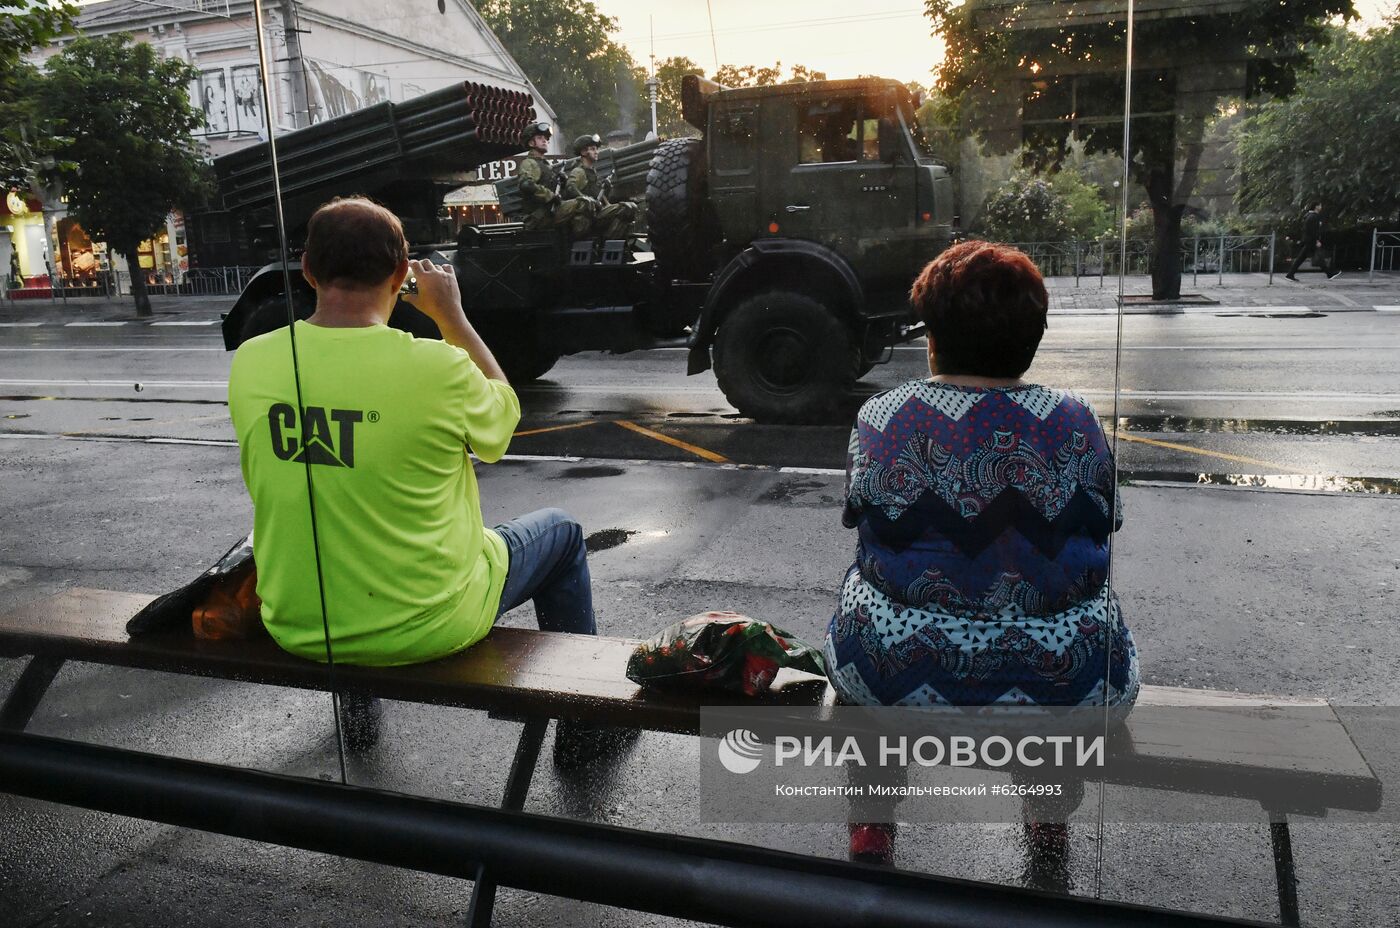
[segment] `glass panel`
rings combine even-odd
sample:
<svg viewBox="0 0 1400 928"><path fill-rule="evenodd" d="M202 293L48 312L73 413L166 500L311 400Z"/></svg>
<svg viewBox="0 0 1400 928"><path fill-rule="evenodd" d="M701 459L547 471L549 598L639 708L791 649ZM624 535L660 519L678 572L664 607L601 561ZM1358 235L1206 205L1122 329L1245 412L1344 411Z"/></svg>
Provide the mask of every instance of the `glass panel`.
<svg viewBox="0 0 1400 928"><path fill-rule="evenodd" d="M229 381L244 306L260 303L270 319L287 312L253 274L275 246L258 227L268 220L223 201L230 157L247 176L270 177L254 13L217 4L82 6L7 4L0 64L5 215L0 221L0 271L5 299L0 312L0 464L5 480L0 566L0 686L8 743L28 748L45 738L312 778L341 776L333 709L324 667L285 656L263 628L249 543L255 517L240 468L238 440L269 429L268 410L230 422ZM8 796L0 910L13 925L44 921L79 897L96 922L146 920L154 886L172 883L165 854L148 854L150 846L180 846L183 833L155 824ZM145 798L110 782L88 795L98 804ZM203 872L178 882L197 899L218 896ZM214 860L234 856L206 837L198 846ZM183 783L172 777L167 784L173 803ZM324 650L324 634L313 632L307 642Z"/></svg>
<svg viewBox="0 0 1400 928"><path fill-rule="evenodd" d="M1382 312L1393 281L1369 270L1394 204L1387 188L1326 172L1340 163L1363 164L1386 144L1371 123L1393 72L1377 65L1396 48L1395 25L1373 4L1328 4L1139 5L1133 86L1120 397L1114 429L1128 521L1115 549L1114 579L1141 650L1143 697L1126 723L1142 743L1154 732L1179 733L1110 765L1104 803L1103 894L1107 897L1293 925L1386 920L1393 904L1362 889L1391 877L1383 861L1396 832L1385 782L1394 766L1394 701L1383 634L1395 557L1392 520L1394 327ZM1172 764L1153 790L1129 783L1133 771Z"/></svg>

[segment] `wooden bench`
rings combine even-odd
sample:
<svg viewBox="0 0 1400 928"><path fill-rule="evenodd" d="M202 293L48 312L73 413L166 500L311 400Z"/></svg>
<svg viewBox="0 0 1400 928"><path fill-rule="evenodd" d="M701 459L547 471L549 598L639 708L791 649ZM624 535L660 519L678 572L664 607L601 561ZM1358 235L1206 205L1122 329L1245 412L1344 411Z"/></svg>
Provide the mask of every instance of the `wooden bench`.
<svg viewBox="0 0 1400 928"><path fill-rule="evenodd" d="M627 679L623 670L636 640L550 633L501 627L464 653L437 662L396 668L335 667L334 686L338 692L418 703L476 709L524 721L500 808L522 810L549 719L568 719L678 733L697 733L700 724L701 696L645 690ZM1248 798L1267 802L1282 923L1298 924L1296 886L1287 815L1320 815L1331 809L1373 811L1380 806L1381 785L1326 702L1144 686L1138 706L1182 706L1225 710L1265 706L1308 706L1322 710L1322 722L1312 725L1307 751L1285 750L1280 764L1261 765L1257 745L1235 745L1224 711L1220 730L1197 732L1176 730L1158 714L1129 715L1126 726L1134 750L1126 763L1112 763L1099 772L1105 782ZM182 633L129 639L124 623L154 597L90 589L72 589L21 607L0 618L0 657L32 657L0 710L0 729L22 732L62 664L69 660L323 691L332 683L325 666L283 653L270 639L205 643ZM825 680L783 670L768 697L743 703L812 706L832 701ZM468 924L488 925L495 892L489 871L478 871ZM1221 767L1230 772L1228 789L1221 789ZM710 695L702 703L725 702Z"/></svg>

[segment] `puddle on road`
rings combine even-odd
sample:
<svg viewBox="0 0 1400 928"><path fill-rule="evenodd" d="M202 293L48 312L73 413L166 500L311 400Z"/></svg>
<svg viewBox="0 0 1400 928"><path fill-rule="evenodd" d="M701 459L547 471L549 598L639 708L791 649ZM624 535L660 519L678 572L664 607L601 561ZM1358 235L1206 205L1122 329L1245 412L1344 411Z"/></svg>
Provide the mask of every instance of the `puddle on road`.
<svg viewBox="0 0 1400 928"><path fill-rule="evenodd" d="M1191 417L1167 415L1138 415L1121 417L1117 420L1119 429L1130 432L1173 433L1267 433L1283 435L1316 436L1358 436L1379 437L1400 436L1400 418L1356 420L1299 420L1215 417ZM1109 425L1113 420L1105 419L1105 426Z"/></svg>
<svg viewBox="0 0 1400 928"><path fill-rule="evenodd" d="M1177 483L1196 485L1292 490L1330 493L1400 495L1400 478L1370 478L1306 474L1230 474L1164 471L1133 471L1120 473L1120 483L1130 485L1148 482Z"/></svg>
<svg viewBox="0 0 1400 928"><path fill-rule="evenodd" d="M814 491L831 489L831 484L827 481L800 478L781 481L771 487L758 498L762 502L791 502L806 497ZM820 502L834 504L838 501L834 496L826 494L819 498Z"/></svg>
<svg viewBox="0 0 1400 928"><path fill-rule="evenodd" d="M554 475L549 479L586 479L619 476L626 474L626 468L608 465L584 465L566 468Z"/></svg>
<svg viewBox="0 0 1400 928"><path fill-rule="evenodd" d="M1304 313L1215 313L1214 316L1218 318L1243 318L1296 319L1324 318L1328 314L1317 312L1306 312Z"/></svg>
<svg viewBox="0 0 1400 928"><path fill-rule="evenodd" d="M638 533L637 531L614 528L608 528L591 533L585 537L585 547L588 553L594 553L606 550L622 545Z"/></svg>

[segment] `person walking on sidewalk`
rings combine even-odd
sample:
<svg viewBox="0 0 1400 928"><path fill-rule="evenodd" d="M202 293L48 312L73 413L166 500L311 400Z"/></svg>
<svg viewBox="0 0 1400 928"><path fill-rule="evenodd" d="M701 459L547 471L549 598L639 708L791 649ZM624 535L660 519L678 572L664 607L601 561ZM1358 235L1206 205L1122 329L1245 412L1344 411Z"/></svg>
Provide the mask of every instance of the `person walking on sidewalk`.
<svg viewBox="0 0 1400 928"><path fill-rule="evenodd" d="M1299 250L1285 278L1297 282L1296 274L1304 261L1316 254L1315 264L1323 270L1329 280L1338 276L1339 272L1335 267L1328 264L1322 251L1323 204L1317 201L1303 217L1303 227Z"/></svg>

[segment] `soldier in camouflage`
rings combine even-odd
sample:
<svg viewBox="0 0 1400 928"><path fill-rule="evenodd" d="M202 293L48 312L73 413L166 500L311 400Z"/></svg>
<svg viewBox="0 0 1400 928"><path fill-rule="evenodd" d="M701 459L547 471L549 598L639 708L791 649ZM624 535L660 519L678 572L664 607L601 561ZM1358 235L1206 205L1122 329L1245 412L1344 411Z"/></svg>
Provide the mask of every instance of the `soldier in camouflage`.
<svg viewBox="0 0 1400 928"><path fill-rule="evenodd" d="M554 168L545 158L552 132L548 124L542 122L533 124L526 128L523 138L528 150L519 165L520 190L527 211L523 221L526 231L566 228L575 237L579 228L590 229L594 217L593 200L577 197L565 200L558 191L559 178Z"/></svg>
<svg viewBox="0 0 1400 928"><path fill-rule="evenodd" d="M577 137L572 148L578 157L576 165L569 171L565 194L566 198L586 198L594 204L591 228L582 237L590 236L605 239L624 239L638 217L638 206L631 202L608 203L606 199L610 182L600 181L595 165L599 156L600 137L596 134Z"/></svg>

